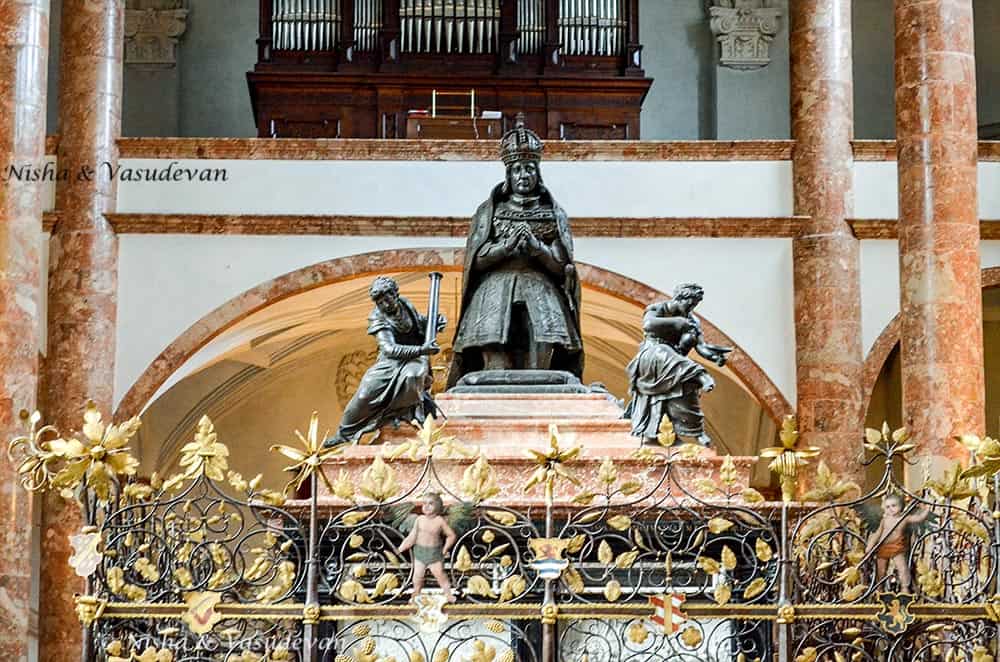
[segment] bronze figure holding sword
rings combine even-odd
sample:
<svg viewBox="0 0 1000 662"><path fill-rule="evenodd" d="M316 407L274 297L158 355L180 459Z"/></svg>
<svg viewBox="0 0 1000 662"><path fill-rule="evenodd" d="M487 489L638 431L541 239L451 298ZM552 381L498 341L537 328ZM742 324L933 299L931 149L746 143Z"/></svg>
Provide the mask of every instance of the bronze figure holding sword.
<svg viewBox="0 0 1000 662"><path fill-rule="evenodd" d="M446 325L446 319L438 313L441 274L433 271L430 275L431 285L428 315L423 317L405 297L400 296L397 281L385 276L377 277L368 291L376 307L368 318L368 334L374 336L379 348L378 359L366 372L345 410L336 434L324 442L325 446L356 442L363 434L380 430L385 424L422 423L427 416L437 417L440 413L430 393L433 380L429 357L441 352L435 337Z"/></svg>

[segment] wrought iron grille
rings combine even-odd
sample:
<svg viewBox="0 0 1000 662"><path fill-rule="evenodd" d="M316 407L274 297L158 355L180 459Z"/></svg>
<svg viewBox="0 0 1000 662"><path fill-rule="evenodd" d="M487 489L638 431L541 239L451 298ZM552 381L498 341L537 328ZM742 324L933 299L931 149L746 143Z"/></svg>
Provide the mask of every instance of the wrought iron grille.
<svg viewBox="0 0 1000 662"><path fill-rule="evenodd" d="M742 482L732 458L706 458L699 447L636 450L632 458L645 468L627 475L610 459L600 464L595 489L556 499L557 486L577 484L581 447L569 447L553 426L548 440L525 440L535 466L513 495L489 459L428 425L403 445L387 447L357 472L333 450L321 448L315 417L299 448L275 447L293 461L287 493L308 484L312 498L292 502L229 470L226 450L206 418L182 453L182 474L144 484L131 479L137 469L125 446L139 422L107 427L90 411L84 439L67 441L32 417L27 434L9 444L26 488L72 490L83 505L87 526L74 540L74 566L89 584L76 606L86 629L87 660L373 662L531 662L774 661L993 662L1000 642L997 560L1000 556L1000 442L967 438L976 460L912 488L896 478L914 448L902 430L868 431L866 462L882 466L881 479L866 493L819 462L807 487L794 484L800 468L816 450L798 448L791 421L782 429L782 446L763 451L780 477L786 499L771 503ZM455 604L412 602L414 557L399 550L413 501L430 490L444 495L457 540L444 559L444 571L460 597ZM689 468L703 462L716 467L714 478L690 478Z"/></svg>

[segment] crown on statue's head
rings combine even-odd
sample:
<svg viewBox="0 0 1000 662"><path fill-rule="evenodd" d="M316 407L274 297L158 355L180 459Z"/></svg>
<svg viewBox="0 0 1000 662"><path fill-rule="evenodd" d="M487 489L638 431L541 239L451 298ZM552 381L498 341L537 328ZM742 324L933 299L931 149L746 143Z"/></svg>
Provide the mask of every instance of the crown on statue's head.
<svg viewBox="0 0 1000 662"><path fill-rule="evenodd" d="M524 125L525 118L523 113L517 113L515 127L504 134L501 140L501 157L505 165L509 165L519 160L527 159L540 160L543 148L543 144L539 136Z"/></svg>

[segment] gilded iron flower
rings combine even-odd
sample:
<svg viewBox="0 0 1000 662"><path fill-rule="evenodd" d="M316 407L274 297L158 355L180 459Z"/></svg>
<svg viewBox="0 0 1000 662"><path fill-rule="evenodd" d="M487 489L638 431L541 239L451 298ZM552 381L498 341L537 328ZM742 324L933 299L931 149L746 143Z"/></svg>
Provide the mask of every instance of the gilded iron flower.
<svg viewBox="0 0 1000 662"><path fill-rule="evenodd" d="M563 465L579 456L583 446L577 445L564 450L561 445L562 441L558 428L554 423L549 425L549 449L545 452L528 449L524 452L538 465L525 486L525 492L531 489L536 485L545 483L550 492L557 478L561 478L577 486L581 485L580 481L566 469Z"/></svg>
<svg viewBox="0 0 1000 662"><path fill-rule="evenodd" d="M971 453L975 463L962 473L962 478L970 478L991 477L1000 472L1000 441L987 437L982 439L974 435L961 435L958 439Z"/></svg>
<svg viewBox="0 0 1000 662"><path fill-rule="evenodd" d="M119 426L114 424L106 425L93 402L87 404L84 415L83 438L58 439L48 442L49 447L63 465L51 482L53 488L64 490L75 490L81 483L92 489L99 500L108 501L112 484L121 476L134 476L139 464L126 446L141 425L137 416Z"/></svg>
<svg viewBox="0 0 1000 662"><path fill-rule="evenodd" d="M809 459L817 457L821 452L819 448L811 446L799 447L797 443L799 435L796 424L796 419L792 414L784 417L779 435L782 446L765 448L761 451L760 456L766 458L773 458L768 468L779 476L782 489L782 496L784 501L794 501L798 468L807 464Z"/></svg>
<svg viewBox="0 0 1000 662"><path fill-rule="evenodd" d="M203 416L199 421L194 440L182 447L180 463L181 467L187 467L183 474L187 479L202 473L212 480L220 481L224 480L228 464L227 458L229 454L228 448L218 441L214 426L208 416Z"/></svg>
<svg viewBox="0 0 1000 662"><path fill-rule="evenodd" d="M45 437L59 437L58 432L54 426L49 425L38 427L42 415L37 411L30 414L24 409L20 413L20 418L27 434L16 437L8 442L8 456L12 463L16 465L19 482L24 489L33 492L47 489L51 486L51 482L57 470L53 465L60 459L51 449Z"/></svg>
<svg viewBox="0 0 1000 662"><path fill-rule="evenodd" d="M278 452L292 460L294 464L286 467L285 471L294 472L293 478L286 484L283 491L287 494L296 492L306 480L316 473L321 477L330 493L336 493L335 489L323 471L322 466L325 461L342 452L342 447L338 446L328 447L323 447L321 440L329 437L329 430L321 438L318 433L319 417L317 412L313 412L306 437L296 430L295 434L304 448L300 449L284 445L271 445L271 452Z"/></svg>
<svg viewBox="0 0 1000 662"><path fill-rule="evenodd" d="M856 483L844 480L832 472L824 461L820 461L815 475L813 487L803 495L803 500L807 501L828 502L835 502L851 492L861 492L860 488Z"/></svg>
<svg viewBox="0 0 1000 662"><path fill-rule="evenodd" d="M915 448L915 444L909 442L909 432L905 427L890 431L888 424L884 421L881 430L866 427L865 434L865 448L878 454L885 455L887 459L891 459L893 455L904 455Z"/></svg>
<svg viewBox="0 0 1000 662"><path fill-rule="evenodd" d="M414 437L390 449L386 454L387 459L397 459L405 455L411 460L415 461L420 458L440 457L445 459L458 456L471 457L475 455L475 451L459 443L456 437L444 435L444 424L435 427L434 420L431 416L427 416Z"/></svg>

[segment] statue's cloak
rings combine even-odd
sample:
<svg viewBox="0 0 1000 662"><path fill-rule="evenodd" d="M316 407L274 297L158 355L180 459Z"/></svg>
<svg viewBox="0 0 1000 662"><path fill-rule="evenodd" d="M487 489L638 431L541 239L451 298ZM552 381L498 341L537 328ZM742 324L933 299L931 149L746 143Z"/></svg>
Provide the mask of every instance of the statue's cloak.
<svg viewBox="0 0 1000 662"><path fill-rule="evenodd" d="M455 326L457 336L472 295L480 283L482 274L474 268L475 257L492 235L494 214L497 205L506 195L506 183L502 182L494 187L489 198L480 205L472 219L465 249L461 306L459 319ZM545 274L551 279L567 302L571 315L571 322L574 326L578 336L582 339L580 320L581 287L573 259L573 239L567 214L556 202L544 185L539 183L540 205L551 206L555 217L559 238L568 260L565 276L560 283L550 274ZM567 371L582 378L584 357L583 351L564 352L557 349L550 369ZM448 379L448 387L453 387L463 375L482 369L481 365L472 364L460 353L456 352L453 357Z"/></svg>

